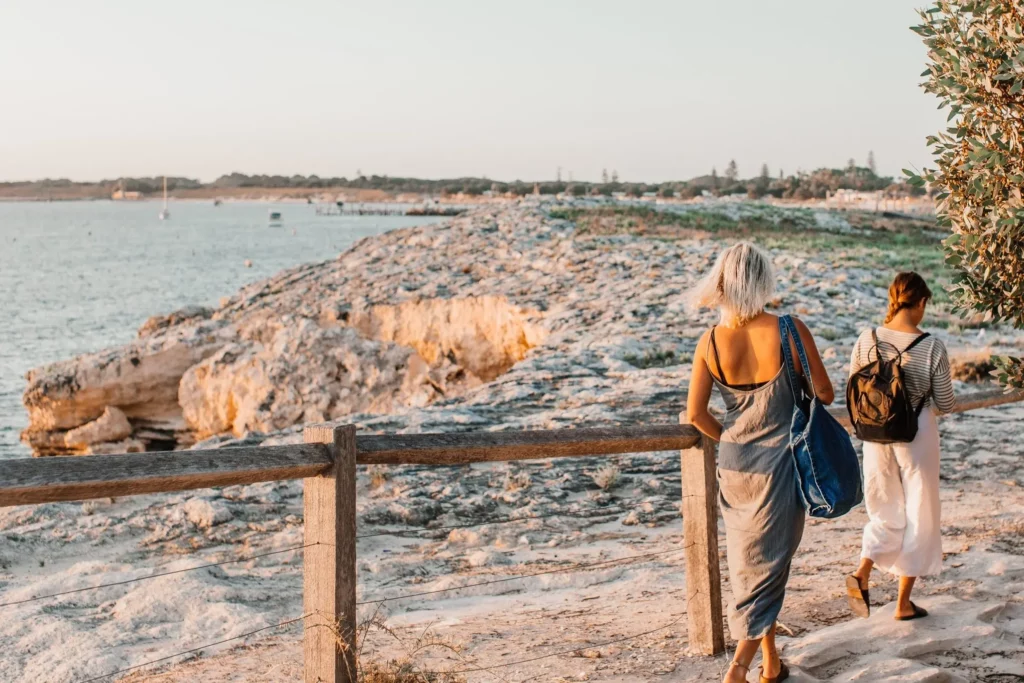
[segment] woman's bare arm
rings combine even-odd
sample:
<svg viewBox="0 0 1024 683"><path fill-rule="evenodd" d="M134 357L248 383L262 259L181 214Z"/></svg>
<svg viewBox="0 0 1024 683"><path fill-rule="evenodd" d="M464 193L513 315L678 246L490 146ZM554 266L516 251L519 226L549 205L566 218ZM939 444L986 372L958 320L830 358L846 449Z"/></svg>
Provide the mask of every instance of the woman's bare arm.
<svg viewBox="0 0 1024 683"><path fill-rule="evenodd" d="M706 362L706 353L710 332L706 332L698 342L693 361L687 399L687 416L689 423L696 427L699 431L717 441L721 440L722 430L722 425L708 410L713 384L712 378Z"/></svg>
<svg viewBox="0 0 1024 683"><path fill-rule="evenodd" d="M813 336L810 330L800 319L794 318L795 323L807 356L811 371L810 381L819 400L825 405L831 405L835 398L834 388L822 361ZM797 358L795 344L792 349L795 358Z"/></svg>

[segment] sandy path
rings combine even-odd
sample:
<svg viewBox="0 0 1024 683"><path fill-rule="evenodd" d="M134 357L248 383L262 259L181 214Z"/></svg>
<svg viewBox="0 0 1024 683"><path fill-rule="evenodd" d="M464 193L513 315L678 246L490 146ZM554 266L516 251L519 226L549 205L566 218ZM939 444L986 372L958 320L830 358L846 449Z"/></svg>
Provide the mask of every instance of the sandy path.
<svg viewBox="0 0 1024 683"><path fill-rule="evenodd" d="M780 638L785 656L796 671L793 681L1008 681L1024 674L1024 543L1019 533L1024 521L1024 490L1019 485L1017 464L1024 448L1013 435L1024 408L1018 406L947 419L941 424L947 449L943 464L944 574L920 583L919 602L933 611L932 619L902 624L889 619L896 581L876 573L873 588L875 612L870 620L852 620L844 603L843 576L857 557L865 515L862 508L839 521L810 523L795 564L782 625L793 636ZM716 681L728 659L688 656L685 620L673 623L685 610L685 578L678 555L631 566L525 579L519 582L391 604L387 622L409 643L426 628L463 648L463 662L453 655L419 659L424 670L490 666L574 649L578 652L466 675L469 681ZM295 680L301 670L301 647L297 631L252 647L221 653L153 675L139 675L128 680L227 682ZM614 523L592 527L570 547L516 553L515 561L534 561L520 571L534 571L542 559L585 561L678 547L680 540L675 522L637 530ZM379 658L399 655L402 650L389 635L373 633L366 646ZM451 579L425 576L413 591L442 586ZM602 646L606 642L658 628L656 632L625 642ZM430 545L410 544L406 551L431 555ZM503 569L507 576L517 570L513 564Z"/></svg>

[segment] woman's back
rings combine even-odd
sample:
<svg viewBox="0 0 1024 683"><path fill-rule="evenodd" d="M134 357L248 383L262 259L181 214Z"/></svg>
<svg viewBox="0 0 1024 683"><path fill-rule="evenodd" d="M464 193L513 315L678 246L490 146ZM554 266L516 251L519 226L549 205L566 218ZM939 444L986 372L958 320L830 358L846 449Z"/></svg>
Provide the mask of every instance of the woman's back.
<svg viewBox="0 0 1024 683"><path fill-rule="evenodd" d="M729 386L737 387L761 385L774 379L779 373L783 363L778 317L766 314L739 328L717 326L712 330L710 339L711 351L707 356L713 373L720 382Z"/></svg>
<svg viewBox="0 0 1024 683"><path fill-rule="evenodd" d="M779 317L766 313L762 313L739 327L716 326L701 340L696 361L705 363L712 378L719 384L738 389L753 389L772 381L783 374L783 358ZM809 395L812 390L824 404L829 405L834 400L834 389L818 353L812 334L803 322L793 318L796 328L807 354L812 374L811 378L804 377L800 361L795 365L801 388ZM790 347L793 357L797 358L796 343L791 338Z"/></svg>

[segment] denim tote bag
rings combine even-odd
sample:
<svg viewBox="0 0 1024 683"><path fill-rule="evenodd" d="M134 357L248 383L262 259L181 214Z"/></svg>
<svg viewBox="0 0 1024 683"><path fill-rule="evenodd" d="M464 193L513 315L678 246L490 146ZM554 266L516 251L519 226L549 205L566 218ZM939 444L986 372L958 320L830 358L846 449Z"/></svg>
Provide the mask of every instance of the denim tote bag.
<svg viewBox="0 0 1024 683"><path fill-rule="evenodd" d="M860 468L855 448L847 431L828 411L816 396L805 351L792 318L787 315L779 318L784 359L796 401L792 423L790 443L804 503L811 518L835 518L844 515L863 500ZM810 401L804 396L789 342L790 336L794 341L811 394Z"/></svg>

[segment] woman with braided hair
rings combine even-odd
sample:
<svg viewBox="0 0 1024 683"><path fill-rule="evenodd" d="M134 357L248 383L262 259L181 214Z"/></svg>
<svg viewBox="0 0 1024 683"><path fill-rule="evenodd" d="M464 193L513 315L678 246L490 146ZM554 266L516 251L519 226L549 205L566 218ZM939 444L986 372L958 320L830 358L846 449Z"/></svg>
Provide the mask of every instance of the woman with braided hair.
<svg viewBox="0 0 1024 683"><path fill-rule="evenodd" d="M912 272L904 272L897 275L889 289L889 307L884 326L861 333L852 354L850 376L874 360L897 361L901 367L909 403L919 411L916 436L909 442L884 443L864 442L863 457L865 502L869 520L864 530L860 567L846 581L851 609L859 616L868 617L870 610L868 588L871 571L874 566L899 577L898 598L893 617L898 621L926 617L928 612L910 600L916 577L939 574L942 562L939 487L940 444L935 412L949 413L955 404L947 352L941 340L921 332L920 326L932 294L922 276Z"/></svg>

